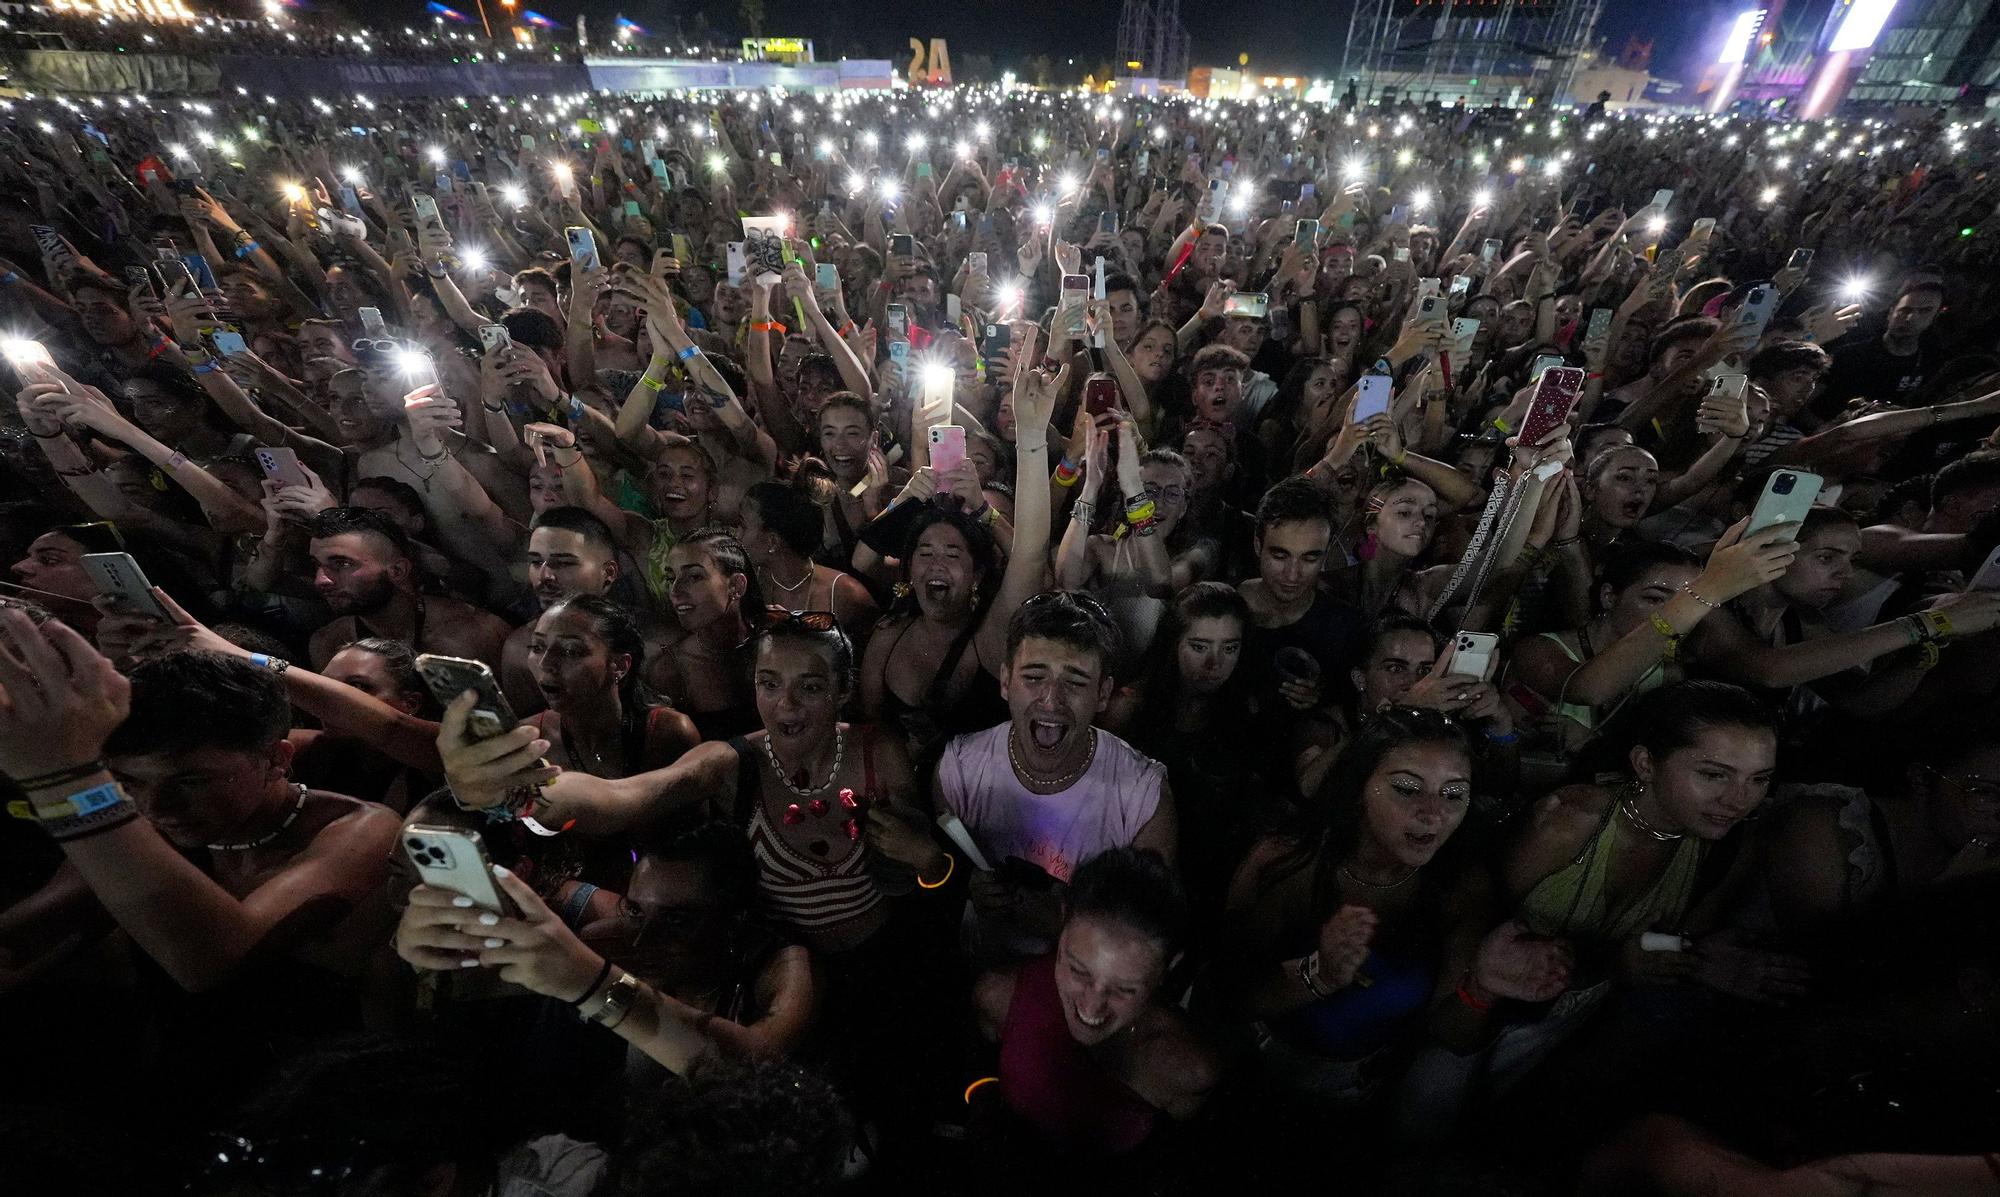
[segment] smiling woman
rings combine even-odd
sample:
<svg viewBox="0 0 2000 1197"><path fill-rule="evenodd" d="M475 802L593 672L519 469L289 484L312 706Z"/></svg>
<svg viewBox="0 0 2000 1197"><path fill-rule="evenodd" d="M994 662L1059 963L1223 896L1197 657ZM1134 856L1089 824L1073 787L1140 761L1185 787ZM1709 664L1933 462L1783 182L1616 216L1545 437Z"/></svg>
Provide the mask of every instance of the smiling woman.
<svg viewBox="0 0 2000 1197"><path fill-rule="evenodd" d="M1096 1157L1131 1154L1153 1136L1163 1117L1184 1121L1199 1111L1220 1073L1220 1059L1162 994L1167 974L1178 960L1188 921L1187 900L1170 865L1155 852L1117 848L1094 857L1075 872L1068 898L1068 914L1054 953L981 978L974 992L983 1029L999 1044L999 1095L1006 1111L1039 1150Z"/></svg>

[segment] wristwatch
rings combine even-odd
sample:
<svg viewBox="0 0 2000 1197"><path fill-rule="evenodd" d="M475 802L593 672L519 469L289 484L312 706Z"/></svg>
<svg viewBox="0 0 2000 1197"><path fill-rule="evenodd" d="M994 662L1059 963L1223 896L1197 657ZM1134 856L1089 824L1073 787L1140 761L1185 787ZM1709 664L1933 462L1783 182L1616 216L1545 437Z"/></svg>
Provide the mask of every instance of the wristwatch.
<svg viewBox="0 0 2000 1197"><path fill-rule="evenodd" d="M626 1017L638 992L640 982L631 973L620 971L618 976L596 997L586 1002L580 1014L584 1021L614 1029Z"/></svg>

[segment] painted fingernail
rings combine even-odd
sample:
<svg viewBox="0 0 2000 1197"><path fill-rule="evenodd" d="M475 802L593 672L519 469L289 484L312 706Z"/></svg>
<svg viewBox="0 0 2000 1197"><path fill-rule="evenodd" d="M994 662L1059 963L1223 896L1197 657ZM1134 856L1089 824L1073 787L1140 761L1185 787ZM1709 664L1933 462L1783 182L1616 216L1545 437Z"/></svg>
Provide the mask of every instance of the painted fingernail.
<svg viewBox="0 0 2000 1197"><path fill-rule="evenodd" d="M489 937L483 940L483 947L490 949L497 949L505 946L506 941L496 938Z"/></svg>
<svg viewBox="0 0 2000 1197"><path fill-rule="evenodd" d="M512 876L511 870L502 865L494 865L492 868L493 873L499 876Z"/></svg>
<svg viewBox="0 0 2000 1197"><path fill-rule="evenodd" d="M489 912L484 912L479 915L478 920L479 924L485 926L494 926L500 921L498 916Z"/></svg>
<svg viewBox="0 0 2000 1197"><path fill-rule="evenodd" d="M462 895L452 898L452 905L461 908L470 908L475 904L471 898Z"/></svg>
<svg viewBox="0 0 2000 1197"><path fill-rule="evenodd" d="M465 958L460 961L460 968L476 968L480 966L480 962L475 958Z"/></svg>

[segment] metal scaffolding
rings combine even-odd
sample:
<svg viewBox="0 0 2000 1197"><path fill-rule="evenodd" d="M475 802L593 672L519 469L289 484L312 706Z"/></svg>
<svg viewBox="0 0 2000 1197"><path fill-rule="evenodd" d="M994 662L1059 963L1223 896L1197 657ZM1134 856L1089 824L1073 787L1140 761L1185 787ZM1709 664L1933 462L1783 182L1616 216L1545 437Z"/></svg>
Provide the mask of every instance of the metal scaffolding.
<svg viewBox="0 0 2000 1197"><path fill-rule="evenodd" d="M1118 27L1116 74L1122 77L1143 77L1180 82L1186 78L1188 67L1188 35L1179 15L1179 0L1124 0Z"/></svg>
<svg viewBox="0 0 2000 1197"><path fill-rule="evenodd" d="M1363 98L1374 98L1387 89L1409 96L1464 78L1530 78L1536 89L1558 94L1568 84L1581 55L1591 44L1605 0L1356 0L1341 61L1341 81L1357 79Z"/></svg>

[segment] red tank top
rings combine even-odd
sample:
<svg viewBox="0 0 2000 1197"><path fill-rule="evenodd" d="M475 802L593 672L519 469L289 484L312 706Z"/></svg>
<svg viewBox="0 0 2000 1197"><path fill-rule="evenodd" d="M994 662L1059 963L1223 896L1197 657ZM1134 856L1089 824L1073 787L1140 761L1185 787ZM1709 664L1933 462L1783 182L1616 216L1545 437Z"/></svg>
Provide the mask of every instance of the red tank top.
<svg viewBox="0 0 2000 1197"><path fill-rule="evenodd" d="M1054 979L1055 957L1051 955L1030 960L1020 967L1000 1040L999 1069L1000 1091L1009 1108L1050 1142L1069 1152L1093 1155L1115 1155L1133 1150L1147 1138L1161 1113L1103 1067L1069 1032Z"/></svg>

